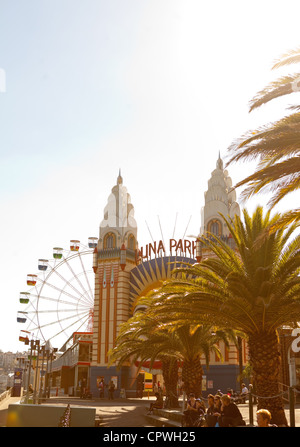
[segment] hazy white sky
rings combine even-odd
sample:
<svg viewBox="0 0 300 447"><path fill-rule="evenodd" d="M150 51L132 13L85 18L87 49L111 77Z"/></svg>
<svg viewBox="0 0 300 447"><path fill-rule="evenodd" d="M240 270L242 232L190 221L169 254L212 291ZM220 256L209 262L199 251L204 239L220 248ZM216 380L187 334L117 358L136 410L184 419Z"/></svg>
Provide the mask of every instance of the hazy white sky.
<svg viewBox="0 0 300 447"><path fill-rule="evenodd" d="M79 239L86 244L88 236L98 236L99 226L109 194L116 181L120 169L134 206L140 246L150 241L147 223L155 239L160 238L159 215L165 238L172 235L177 212L177 238L182 236L191 216L188 234L198 234L200 227L200 213L208 180L220 152L223 159L231 142L245 131L282 116L289 99L265 106L256 112L248 113L248 103L255 94L281 73L271 71L272 63L283 53L299 46L299 18L300 6L298 1L222 1L206 2L198 0L86 0L0 0L0 68L6 77L5 91L0 93L0 134L1 278L0 347L3 351L22 349L23 345L18 342L19 326L16 321L19 291L26 291L26 274L37 270L37 259L51 257L53 246L68 247L70 239ZM241 164L230 166L229 171L234 183L252 171L252 167ZM282 209L294 206L295 200L281 205ZM250 206L264 202L260 196Z"/></svg>

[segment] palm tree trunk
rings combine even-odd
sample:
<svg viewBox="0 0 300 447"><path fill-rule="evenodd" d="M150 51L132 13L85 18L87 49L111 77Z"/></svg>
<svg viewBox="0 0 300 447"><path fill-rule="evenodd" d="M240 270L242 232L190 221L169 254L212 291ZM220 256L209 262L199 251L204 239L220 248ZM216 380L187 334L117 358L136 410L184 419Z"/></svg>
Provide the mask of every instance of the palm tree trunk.
<svg viewBox="0 0 300 447"><path fill-rule="evenodd" d="M272 423L279 426L283 425L287 426L288 425L284 410L284 405L279 386L280 362L279 344L277 334L275 331L269 333L263 331L261 332L249 337L248 341L250 362L253 368L253 378L256 388L256 394L258 397L258 409L267 409L271 412L272 418Z"/></svg>
<svg viewBox="0 0 300 447"><path fill-rule="evenodd" d="M178 363L177 359L171 358L164 358L162 361L162 370L163 378L166 389L166 393L170 400L170 408L177 408L179 407L177 391L178 377Z"/></svg>
<svg viewBox="0 0 300 447"><path fill-rule="evenodd" d="M183 362L182 371L182 377L184 385L184 389L188 397L191 392L195 394L196 398L202 396L202 384L203 370L200 359L200 356L197 356L191 360L186 358Z"/></svg>

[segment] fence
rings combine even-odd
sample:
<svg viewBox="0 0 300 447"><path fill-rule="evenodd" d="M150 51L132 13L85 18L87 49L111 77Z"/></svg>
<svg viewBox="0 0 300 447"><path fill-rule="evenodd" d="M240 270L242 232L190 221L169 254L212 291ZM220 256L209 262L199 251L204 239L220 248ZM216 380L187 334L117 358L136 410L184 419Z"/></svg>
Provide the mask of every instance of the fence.
<svg viewBox="0 0 300 447"><path fill-rule="evenodd" d="M11 396L11 394L12 388L9 388L9 389L5 391L0 394L0 402L6 399L6 398Z"/></svg>
<svg viewBox="0 0 300 447"><path fill-rule="evenodd" d="M300 397L300 391L292 387L288 386L284 384L280 384L280 390L279 394L272 396L260 396L253 393L252 387L250 387L248 396L249 400L249 421L252 426L254 422L253 411L253 406L255 401L260 398L263 399L272 399L282 397L285 402L289 405L290 427L295 427L295 408L297 393Z"/></svg>

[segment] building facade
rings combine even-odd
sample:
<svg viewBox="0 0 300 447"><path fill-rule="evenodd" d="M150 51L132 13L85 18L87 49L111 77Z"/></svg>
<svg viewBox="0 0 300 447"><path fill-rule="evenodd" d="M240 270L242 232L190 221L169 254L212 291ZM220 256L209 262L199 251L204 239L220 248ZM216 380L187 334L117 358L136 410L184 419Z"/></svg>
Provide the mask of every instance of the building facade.
<svg viewBox="0 0 300 447"><path fill-rule="evenodd" d="M162 380L160 370L150 371L144 368L145 375L143 380L137 372L136 366L128 364L119 370L110 362L109 351L114 348L120 327L124 323L140 308L139 299L150 291L157 288L167 279L171 278L173 269L184 262L194 263L213 255L208 248L201 247L198 240L171 239L167 242L160 240L139 248L138 241L138 229L134 214L134 208L120 172L107 200L99 230L99 237L93 255L93 268L95 281L92 326L87 332L74 333L69 345L62 354L53 362L47 375L49 382L58 392L76 395L81 395L80 384L84 383L94 397L100 397L99 385L103 380L106 385L112 380L115 384L117 397L123 389L127 396L136 396L140 390L140 384L152 372L156 381ZM204 198L199 235L217 235L234 249L234 241L222 216L233 218L240 215L240 209L230 177L219 154L215 169L211 172ZM210 354L209 369L203 366L204 374L202 387L204 394L215 393L219 389L225 391L229 388L239 391L239 375L248 361L248 350L245 340L240 340L239 349L232 343L227 347L221 341L219 347L224 360L222 361L214 354ZM300 328L295 350L291 349L293 338L291 328L282 328L279 334L282 363L281 381L287 385L300 386ZM4 360L0 352L0 368Z"/></svg>
<svg viewBox="0 0 300 447"><path fill-rule="evenodd" d="M95 289L93 331L93 346L90 379L90 386L92 394L98 394L98 385L103 379L106 384L113 379L117 390L127 388L131 369L124 366L120 372L113 366L109 367L108 351L114 347L120 325L128 320L131 315L131 310L129 297L130 289L130 272L136 265L137 235L137 226L134 216L134 209L129 195L123 181L121 174L119 174L116 185L113 187L104 211L104 217L100 224L98 245L94 253L93 267L95 275Z"/></svg>
<svg viewBox="0 0 300 447"><path fill-rule="evenodd" d="M170 239L167 248L162 241L156 241L139 250L137 236L137 224L134 217L134 208L120 173L116 184L112 189L104 213L104 217L100 225L98 245L94 253L95 290L92 359L90 371L90 388L93 395L97 395L99 382L103 379L106 384L111 380L115 382L117 393L124 388L127 395L135 394L137 385L136 368L129 365L119 370L109 363L109 350L114 347L120 325L131 317L137 309L138 299L170 277L172 269L183 261L193 263L200 260L200 252L196 242ZM234 193L231 189L232 183L227 171L223 168L223 162L219 155L214 171L211 174L205 194L205 204L202 211L200 234L211 232L230 241L230 235L225 223L220 214L231 217L241 212ZM225 361L221 362L213 355L210 360L210 367L206 374L204 385L208 392L213 392L220 388L236 388L241 357L245 365L247 358L247 350L244 342L240 356L233 344L228 350L222 343L220 347ZM201 253L201 256L209 256L209 253Z"/></svg>

